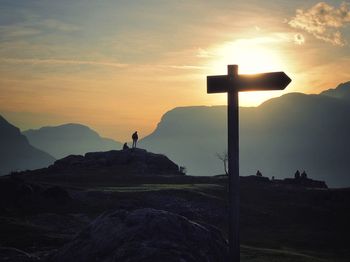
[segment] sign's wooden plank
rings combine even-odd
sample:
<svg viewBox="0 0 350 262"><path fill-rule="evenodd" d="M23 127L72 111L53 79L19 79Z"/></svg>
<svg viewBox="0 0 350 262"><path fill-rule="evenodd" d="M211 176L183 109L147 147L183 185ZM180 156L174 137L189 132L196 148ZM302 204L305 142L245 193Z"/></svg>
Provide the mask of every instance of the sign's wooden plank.
<svg viewBox="0 0 350 262"><path fill-rule="evenodd" d="M238 75L238 78L237 83L238 87L237 87L239 92L252 91L257 91L278 90L282 90L286 88L287 86L291 81L291 79L283 72L272 72L268 73L259 74L251 75Z"/></svg>
<svg viewBox="0 0 350 262"><path fill-rule="evenodd" d="M253 91L276 90L284 90L291 81L291 79L283 72L269 72L271 73L253 74L247 74L237 75L235 78L231 79L226 75L208 76L207 79L207 93L220 93L227 92L230 90L228 89L237 90L240 92Z"/></svg>
<svg viewBox="0 0 350 262"><path fill-rule="evenodd" d="M228 92L229 88L231 88L231 85L229 79L227 75L219 75L217 76L208 76L207 79L207 93L219 93Z"/></svg>

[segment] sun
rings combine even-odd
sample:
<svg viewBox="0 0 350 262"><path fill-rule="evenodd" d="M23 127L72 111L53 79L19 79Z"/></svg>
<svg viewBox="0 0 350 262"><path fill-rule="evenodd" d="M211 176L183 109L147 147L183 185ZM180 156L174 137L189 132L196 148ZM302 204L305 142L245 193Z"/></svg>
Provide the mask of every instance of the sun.
<svg viewBox="0 0 350 262"><path fill-rule="evenodd" d="M239 74L252 74L265 72L272 71L281 71L287 64L284 62L280 53L277 49L272 46L265 43L260 43L258 39L251 39L247 40L243 39L237 41L231 42L227 42L221 45L214 47L213 56L216 59L212 61L212 67L215 71L220 69L221 71L223 65L234 64L239 65Z"/></svg>
<svg viewBox="0 0 350 262"><path fill-rule="evenodd" d="M272 48L276 45L267 44L259 39L243 39L237 41L225 43L217 46L212 49L212 60L208 63L212 74L226 74L226 66L230 64L237 64L239 67L239 74L253 74L266 72L287 71L287 65L286 61L278 48ZM272 97L279 96L282 92L268 92L265 91L261 92L254 92L240 93L240 104L244 106L255 106ZM219 102L224 102L226 97L221 97Z"/></svg>

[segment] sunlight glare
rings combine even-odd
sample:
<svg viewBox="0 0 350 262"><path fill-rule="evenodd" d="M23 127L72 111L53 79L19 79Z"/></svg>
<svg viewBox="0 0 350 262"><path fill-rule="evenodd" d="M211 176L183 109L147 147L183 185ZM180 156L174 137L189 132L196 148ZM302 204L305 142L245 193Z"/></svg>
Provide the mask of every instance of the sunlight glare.
<svg viewBox="0 0 350 262"><path fill-rule="evenodd" d="M227 42L221 45L214 47L211 53L213 54L212 58L214 58L210 63L209 68L211 68L213 74L226 74L226 66L230 64L235 64L239 65L239 74L253 74L267 72L285 71L287 68L286 64L283 60L281 55L278 49L273 49L275 45L266 43L262 43L259 39L242 39L232 42ZM241 105L246 106L256 106L268 99L282 93L280 92L276 93L266 92L249 92L245 93L240 93ZM224 97L218 97L219 101L221 102L225 101ZM267 48L268 44L271 48Z"/></svg>
<svg viewBox="0 0 350 262"><path fill-rule="evenodd" d="M285 66L278 51L271 48L267 48L266 44L262 44L258 42L244 40L239 40L241 41L229 42L215 48L214 52L216 60L212 62L212 68L216 71L220 69L222 71L223 65L234 64L239 64L239 74L252 74L265 72L272 71L281 71Z"/></svg>

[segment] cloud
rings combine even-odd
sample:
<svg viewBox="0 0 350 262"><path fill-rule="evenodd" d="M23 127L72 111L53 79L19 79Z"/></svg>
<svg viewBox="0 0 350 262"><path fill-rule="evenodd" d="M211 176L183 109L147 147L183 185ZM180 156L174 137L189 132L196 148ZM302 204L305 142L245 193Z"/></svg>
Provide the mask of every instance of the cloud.
<svg viewBox="0 0 350 262"><path fill-rule="evenodd" d="M53 19L44 19L36 21L24 21L24 22L5 25L0 25L0 40L4 40L23 38L27 37L36 36L44 33L45 29L47 31L58 33L56 32L61 32L66 33L79 31L81 29L78 26L61 21Z"/></svg>
<svg viewBox="0 0 350 262"><path fill-rule="evenodd" d="M127 64L111 62L98 61L82 60L76 60L54 59L29 59L7 58L1 58L0 61L4 63L21 64L43 65L84 65L101 66L116 67L120 68L128 66Z"/></svg>
<svg viewBox="0 0 350 262"><path fill-rule="evenodd" d="M0 39L18 38L27 36L31 36L40 34L40 30L28 26L18 25L12 25L8 26L0 26Z"/></svg>
<svg viewBox="0 0 350 262"><path fill-rule="evenodd" d="M194 65L168 65L160 64L156 65L144 64L137 64L133 65L129 64L113 62L105 61L81 60L56 59L48 59L26 58L0 58L0 62L3 63L13 64L20 65L47 65L51 66L60 65L79 65L100 66L109 67L122 68L131 67L135 68L136 67L144 69L147 68L153 69L157 68L164 69L164 68L171 69L194 70L201 70L206 68L206 67Z"/></svg>
<svg viewBox="0 0 350 262"><path fill-rule="evenodd" d="M324 2L319 2L307 10L299 9L296 10L296 15L287 23L292 27L297 29L301 29L311 34L318 39L325 41L337 46L343 46L347 44L346 40L343 37L341 30L343 28L350 22L350 10L349 3L344 2L337 8L328 4Z"/></svg>
<svg viewBox="0 0 350 262"><path fill-rule="evenodd" d="M213 56L214 55L209 52L209 51L202 48L198 48L197 50L197 54L196 56L200 58L208 58Z"/></svg>
<svg viewBox="0 0 350 262"><path fill-rule="evenodd" d="M72 32L80 30L80 29L78 26L61 21L53 19L46 19L39 22L38 25L46 27L50 29L52 29L65 32Z"/></svg>
<svg viewBox="0 0 350 262"><path fill-rule="evenodd" d="M208 68L204 66L188 65L167 65L162 67L165 67L173 69L177 69L192 70L200 70Z"/></svg>

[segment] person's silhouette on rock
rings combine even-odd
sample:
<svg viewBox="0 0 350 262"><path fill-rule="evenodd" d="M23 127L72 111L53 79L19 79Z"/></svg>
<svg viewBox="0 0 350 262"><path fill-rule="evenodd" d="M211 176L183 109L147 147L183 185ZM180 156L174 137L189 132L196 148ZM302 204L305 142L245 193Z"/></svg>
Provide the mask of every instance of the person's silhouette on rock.
<svg viewBox="0 0 350 262"><path fill-rule="evenodd" d="M136 130L132 135L132 137L133 143L132 148L136 148L137 141L138 139L138 135Z"/></svg>
<svg viewBox="0 0 350 262"><path fill-rule="evenodd" d="M125 150L129 149L129 147L126 142L125 142L123 146L123 150Z"/></svg>

